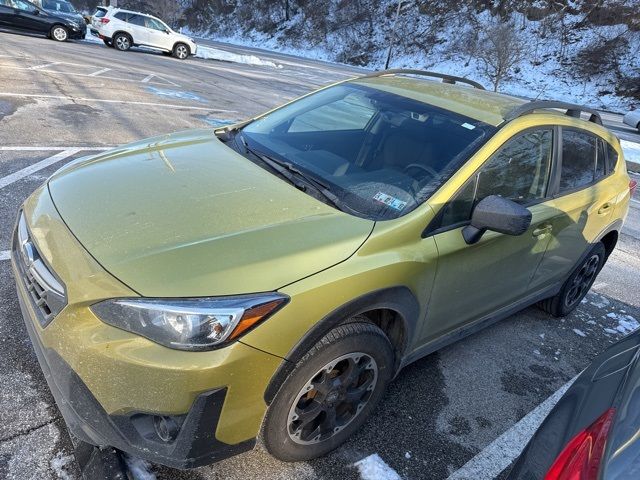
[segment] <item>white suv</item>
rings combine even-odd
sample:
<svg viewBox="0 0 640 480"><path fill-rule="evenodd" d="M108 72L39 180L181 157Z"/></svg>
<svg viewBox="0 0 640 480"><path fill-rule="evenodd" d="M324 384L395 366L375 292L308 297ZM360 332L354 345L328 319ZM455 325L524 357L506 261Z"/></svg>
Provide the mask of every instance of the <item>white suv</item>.
<svg viewBox="0 0 640 480"><path fill-rule="evenodd" d="M182 60L196 53L198 47L193 40L186 36L176 32L159 19L150 15L132 11L110 7L106 9L101 7L93 14L91 32L99 37L108 45L124 52L134 46L140 46L149 47L160 50L167 55L171 54L177 58Z"/></svg>

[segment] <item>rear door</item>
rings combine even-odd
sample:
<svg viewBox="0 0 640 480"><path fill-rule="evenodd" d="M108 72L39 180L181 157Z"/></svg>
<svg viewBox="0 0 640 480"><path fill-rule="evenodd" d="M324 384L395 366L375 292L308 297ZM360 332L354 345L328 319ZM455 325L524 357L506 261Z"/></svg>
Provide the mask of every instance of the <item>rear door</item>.
<svg viewBox="0 0 640 480"><path fill-rule="evenodd" d="M12 0L14 7L14 23L17 28L29 32L34 32L47 33L49 30L49 25L47 21L40 17L39 10L34 4L23 0Z"/></svg>
<svg viewBox="0 0 640 480"><path fill-rule="evenodd" d="M0 27L5 28L15 28L15 12L11 0L0 0Z"/></svg>
<svg viewBox="0 0 640 480"><path fill-rule="evenodd" d="M150 40L148 30L145 25L146 21L146 16L137 14L128 14L127 23L128 23L127 30L132 36L134 43L140 45L148 45Z"/></svg>
<svg viewBox="0 0 640 480"><path fill-rule="evenodd" d="M607 184L612 177L607 161L607 143L599 137L587 131L575 128L561 127L559 131L560 148L558 157L557 172L553 187L554 195L553 205L557 213L551 221L552 237L546 254L532 282L532 286L557 283L563 281L589 247L590 243L601 234L611 222L616 199L618 192Z"/></svg>

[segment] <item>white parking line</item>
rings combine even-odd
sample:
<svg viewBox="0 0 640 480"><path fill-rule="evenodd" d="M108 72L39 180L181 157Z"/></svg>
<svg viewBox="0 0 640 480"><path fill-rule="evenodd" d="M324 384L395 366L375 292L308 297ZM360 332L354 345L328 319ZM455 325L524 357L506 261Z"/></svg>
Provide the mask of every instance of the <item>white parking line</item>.
<svg viewBox="0 0 640 480"><path fill-rule="evenodd" d="M84 151L104 151L109 150L115 148L115 146L111 147L75 147L53 146L0 146L0 151L52 151L65 150L78 149Z"/></svg>
<svg viewBox="0 0 640 480"><path fill-rule="evenodd" d="M141 83L147 83L156 75L154 74L150 74L142 80L141 79Z"/></svg>
<svg viewBox="0 0 640 480"><path fill-rule="evenodd" d="M5 261L10 259L10 251L6 250L7 251L0 251L0 261Z"/></svg>
<svg viewBox="0 0 640 480"><path fill-rule="evenodd" d="M165 108L197 110L202 111L226 113L238 113L237 111L221 109L216 109L204 107L199 107L186 105L145 102L91 98L37 94L25 94L0 92L0 96L11 97L36 98L57 99L61 100L78 101L101 103L121 104L145 106L153 106Z"/></svg>
<svg viewBox="0 0 640 480"><path fill-rule="evenodd" d="M52 63L43 64L30 67L27 68L30 70L38 70L61 64L63 62L50 62Z"/></svg>
<svg viewBox="0 0 640 480"><path fill-rule="evenodd" d="M449 476L447 480L492 480L508 467L521 453L527 443L545 418L575 380L576 376L500 436L458 470Z"/></svg>
<svg viewBox="0 0 640 480"><path fill-rule="evenodd" d="M110 68L104 68L102 69L87 75L89 77L94 77L102 74L107 72L111 70Z"/></svg>
<svg viewBox="0 0 640 480"><path fill-rule="evenodd" d="M12 184L19 180L28 176L51 165L67 158L83 150L80 148L72 148L61 152L11 174L0 179L0 189Z"/></svg>

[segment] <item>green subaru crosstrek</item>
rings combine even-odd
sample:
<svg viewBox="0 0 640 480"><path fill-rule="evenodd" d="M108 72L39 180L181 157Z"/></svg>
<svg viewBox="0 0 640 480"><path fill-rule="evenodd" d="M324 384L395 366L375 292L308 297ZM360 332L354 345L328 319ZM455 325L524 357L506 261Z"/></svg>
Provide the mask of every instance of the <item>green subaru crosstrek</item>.
<svg viewBox="0 0 640 480"><path fill-rule="evenodd" d="M474 81L416 71L389 71L354 79L325 88L247 122L217 130L207 129L153 138L67 164L30 196L19 212L13 243L12 263L26 325L51 390L72 434L88 444L113 447L158 463L183 468L199 466L251 449L260 436L270 454L287 461L310 459L334 449L363 424L395 374L407 364L536 302L554 316L566 315L578 305L616 244L633 189L617 138L602 127L597 111L558 102L532 102L484 91ZM424 80L431 74L444 82Z"/></svg>

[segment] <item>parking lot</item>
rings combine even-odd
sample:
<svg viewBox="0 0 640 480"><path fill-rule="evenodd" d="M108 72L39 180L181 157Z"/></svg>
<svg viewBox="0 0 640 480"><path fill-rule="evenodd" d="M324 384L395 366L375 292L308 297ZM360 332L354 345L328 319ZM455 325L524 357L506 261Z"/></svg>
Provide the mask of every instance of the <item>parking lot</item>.
<svg viewBox="0 0 640 480"><path fill-rule="evenodd" d="M54 171L73 159L143 138L191 128L205 128L241 119L271 108L322 85L355 75L359 70L349 67L229 47L230 51L263 55L278 66L259 66L195 59L184 61L140 51L122 53L96 43L82 42L59 44L45 39L0 33L0 478L19 479L79 478L69 439L37 362L21 318L10 266L8 253L16 211L25 198ZM574 314L560 321L532 307L488 329L414 363L400 373L369 423L343 446L326 457L306 463L282 464L260 449L210 466L183 472L154 465L146 469L158 479L358 479L360 474L354 463L375 453L404 479L499 479L562 387L609 345L640 324L640 196L637 191L625 229L616 249L586 299ZM628 140L640 142L640 137L621 125L618 116L609 115L604 118ZM145 470L135 459L132 465Z"/></svg>

